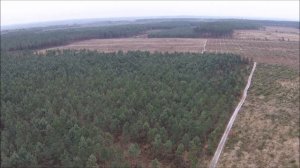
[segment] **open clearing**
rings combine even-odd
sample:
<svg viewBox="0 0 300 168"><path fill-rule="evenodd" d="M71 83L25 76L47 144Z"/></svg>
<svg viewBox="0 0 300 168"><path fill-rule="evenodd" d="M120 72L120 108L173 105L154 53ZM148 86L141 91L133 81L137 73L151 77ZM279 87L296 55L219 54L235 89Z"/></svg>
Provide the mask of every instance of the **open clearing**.
<svg viewBox="0 0 300 168"><path fill-rule="evenodd" d="M96 50L104 52L113 52L121 50L123 51L134 50L138 50L154 52L156 51L165 52L201 52L204 50L204 46L206 43L205 51L210 52L232 53L239 54L246 57L253 58L255 62L262 63L266 63L283 65L290 66L296 69L298 68L299 56L299 41L292 42L282 41L271 41L249 40L225 39L203 39L181 38L123 38L119 39L97 39L75 42L71 44L49 49L85 49Z"/></svg>
<svg viewBox="0 0 300 168"><path fill-rule="evenodd" d="M122 38L118 39L98 39L88 40L77 42L64 46L57 48L62 49L88 49L101 51L106 52L112 52L121 50L123 51L134 50L138 50L154 52L156 51L167 52L201 52L205 43L205 39L197 39L175 38L150 38L152 39L144 38Z"/></svg>
<svg viewBox="0 0 300 168"><path fill-rule="evenodd" d="M279 64L280 65L292 66L294 68L298 68L299 56L299 42L293 42L273 41L269 41L247 40L242 40L220 39L209 39L205 49L209 52L235 53L250 58L252 58L259 63Z"/></svg>
<svg viewBox="0 0 300 168"><path fill-rule="evenodd" d="M234 38L237 39L260 40L269 41L283 41L281 40L290 41L299 41L299 29L293 28L285 27L267 26L269 27L265 27L265 29L255 30L238 30L234 32Z"/></svg>

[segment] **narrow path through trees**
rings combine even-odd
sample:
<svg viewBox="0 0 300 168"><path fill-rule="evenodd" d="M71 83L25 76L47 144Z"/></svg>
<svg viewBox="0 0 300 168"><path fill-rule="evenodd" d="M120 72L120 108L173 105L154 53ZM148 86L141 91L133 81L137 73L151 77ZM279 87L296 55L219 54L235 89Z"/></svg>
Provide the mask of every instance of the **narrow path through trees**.
<svg viewBox="0 0 300 168"><path fill-rule="evenodd" d="M231 118L221 139L215 153L211 162L209 168L215 168L217 165L218 160L223 149L229 133L237 115L245 100L247 95L247 92L250 86L253 74L256 67L256 63L255 61L251 72L249 76L247 84L244 90L243 95Z"/></svg>

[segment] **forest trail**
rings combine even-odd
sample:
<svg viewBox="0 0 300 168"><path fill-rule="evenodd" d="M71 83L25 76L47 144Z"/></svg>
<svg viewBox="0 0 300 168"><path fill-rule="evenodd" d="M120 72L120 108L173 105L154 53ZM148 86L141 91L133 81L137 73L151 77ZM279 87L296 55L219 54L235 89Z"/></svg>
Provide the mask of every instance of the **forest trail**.
<svg viewBox="0 0 300 168"><path fill-rule="evenodd" d="M203 47L202 54L206 51L207 38L206 40Z"/></svg>
<svg viewBox="0 0 300 168"><path fill-rule="evenodd" d="M237 115L245 100L247 95L247 92L250 86L253 74L255 70L256 66L256 62L255 61L251 72L249 76L247 84L243 92L243 95L231 118L221 139L215 153L211 162L209 168L216 168L218 160L223 149L229 133Z"/></svg>

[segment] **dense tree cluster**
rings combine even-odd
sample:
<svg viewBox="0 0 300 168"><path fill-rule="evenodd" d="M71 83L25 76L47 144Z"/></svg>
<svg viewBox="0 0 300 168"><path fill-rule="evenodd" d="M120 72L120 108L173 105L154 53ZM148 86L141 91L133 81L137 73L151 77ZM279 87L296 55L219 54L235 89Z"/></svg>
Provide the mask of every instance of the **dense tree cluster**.
<svg viewBox="0 0 300 168"><path fill-rule="evenodd" d="M129 144L128 154L134 164L139 164L138 157L142 152L152 158L151 166L159 168L162 160L167 160L180 167L185 166L182 157L184 151L189 151L190 165L196 165L199 157L212 153L217 143L245 83L245 75L249 73L249 61L236 55L226 54L163 53L135 52L100 53L86 50L76 51L64 50L66 51L49 51L45 54L36 55L31 52L1 52L1 167L10 167L58 166L67 167L128 167L130 164L123 151L114 144L120 142ZM143 147L146 143L149 147L147 150Z"/></svg>
<svg viewBox="0 0 300 168"><path fill-rule="evenodd" d="M221 37L232 37L232 36L234 29L231 25L222 23L214 22L212 23L210 23L204 24L198 27L194 28L194 31L200 35L198 36L205 37L214 37L212 38Z"/></svg>
<svg viewBox="0 0 300 168"><path fill-rule="evenodd" d="M201 22L198 26L194 26L177 28L163 30L150 33L149 33L148 37L153 38L192 38L207 37L212 38L223 37L221 38L228 37L232 37L233 32L234 30L243 29L255 29L259 28L258 24L251 23L247 21L232 21L228 20L230 21L223 21L205 22Z"/></svg>
<svg viewBox="0 0 300 168"><path fill-rule="evenodd" d="M200 35L198 36L205 37L214 37L212 38L221 37L230 37L233 35L233 31L235 30L242 29L257 29L258 27L257 25L246 22L238 21L240 22L232 21L221 21L217 22L207 22L202 24L198 27L194 28L194 31Z"/></svg>
<svg viewBox="0 0 300 168"><path fill-rule="evenodd" d="M300 26L299 21L282 21L266 20L247 20L247 22L252 23L263 26L273 26L288 27L300 29Z"/></svg>

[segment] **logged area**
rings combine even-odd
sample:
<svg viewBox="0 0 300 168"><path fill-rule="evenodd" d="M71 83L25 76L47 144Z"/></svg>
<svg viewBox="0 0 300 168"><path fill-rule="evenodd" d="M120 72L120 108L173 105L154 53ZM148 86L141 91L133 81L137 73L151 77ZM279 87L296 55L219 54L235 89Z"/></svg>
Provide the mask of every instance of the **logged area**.
<svg viewBox="0 0 300 168"><path fill-rule="evenodd" d="M120 50L125 51L134 50L138 50L154 52L192 52L199 53L204 51L208 52L225 53L233 53L238 54L245 57L254 59L257 63L266 63L277 64L281 65L290 66L297 69L299 65L299 41L273 41L251 40L225 39L215 39L193 38L124 38L120 39L96 39L77 42L64 46L47 49L48 50L55 49L74 49L78 50L83 49L95 50L103 52L115 52ZM45 52L46 50L40 50L40 52Z"/></svg>
<svg viewBox="0 0 300 168"><path fill-rule="evenodd" d="M251 67L249 60L236 55L228 54L201 54L181 53L167 54L143 52L113 53L100 53L87 51L49 51L42 55L4 53L2 57L2 94L2 118L4 127L2 133L2 166L18 166L21 162L16 157L26 156L24 166L43 166L84 167L95 163L101 167L148 166L155 163L174 167L186 167L202 164L204 158L212 155L227 122L245 84L245 80Z"/></svg>
<svg viewBox="0 0 300 168"><path fill-rule="evenodd" d="M53 49L73 49L77 50L84 49L95 50L103 52L111 52L124 51L137 50L155 52L155 51L160 52L192 52L199 53L203 51L206 39L178 38L150 38L152 39L144 38L123 38L121 39L96 39L77 42L64 46L52 48ZM52 50L51 49L41 50L43 52L47 50Z"/></svg>
<svg viewBox="0 0 300 168"><path fill-rule="evenodd" d="M299 42L292 42L270 41L248 40L241 40L219 39L209 39L206 45L206 50L211 52L232 53L238 54L254 60L259 63L264 63L282 65L295 68L295 69L299 68Z"/></svg>
<svg viewBox="0 0 300 168"><path fill-rule="evenodd" d="M299 29L295 28L285 27L267 26L259 30L236 30L234 33L234 38L239 39L257 40L272 41L299 41Z"/></svg>

